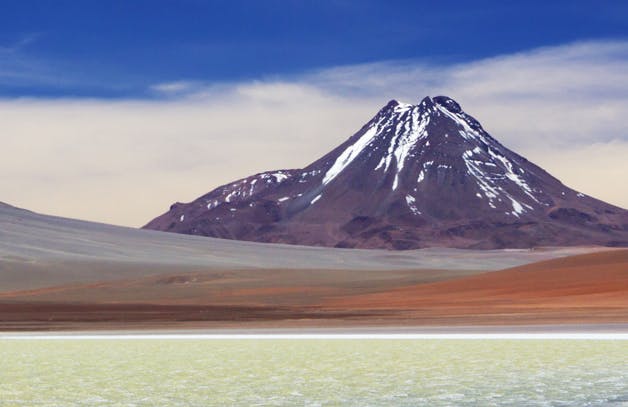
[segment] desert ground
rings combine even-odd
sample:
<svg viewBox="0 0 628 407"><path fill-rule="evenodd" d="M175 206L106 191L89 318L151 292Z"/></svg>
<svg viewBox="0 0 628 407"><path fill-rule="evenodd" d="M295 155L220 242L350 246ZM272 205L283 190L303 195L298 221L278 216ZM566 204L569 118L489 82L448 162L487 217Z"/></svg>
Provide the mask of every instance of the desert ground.
<svg viewBox="0 0 628 407"><path fill-rule="evenodd" d="M628 323L628 250L593 247L552 248L480 251L445 249L427 249L407 251L388 251L320 248L250 243L131 229L41 215L0 204L0 331L30 330L169 329L225 328L372 327L419 327L424 326L605 324Z"/></svg>

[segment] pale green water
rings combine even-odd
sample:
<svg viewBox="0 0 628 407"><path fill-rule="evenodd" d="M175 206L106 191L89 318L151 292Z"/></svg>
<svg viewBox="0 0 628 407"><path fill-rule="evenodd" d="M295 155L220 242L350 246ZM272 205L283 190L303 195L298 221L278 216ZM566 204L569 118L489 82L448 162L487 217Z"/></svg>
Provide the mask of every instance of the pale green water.
<svg viewBox="0 0 628 407"><path fill-rule="evenodd" d="M0 406L226 406L230 405L341 406L502 406L628 406L628 341L566 340L323 340L317 339L295 340L189 340L185 339L169 340L0 340Z"/></svg>

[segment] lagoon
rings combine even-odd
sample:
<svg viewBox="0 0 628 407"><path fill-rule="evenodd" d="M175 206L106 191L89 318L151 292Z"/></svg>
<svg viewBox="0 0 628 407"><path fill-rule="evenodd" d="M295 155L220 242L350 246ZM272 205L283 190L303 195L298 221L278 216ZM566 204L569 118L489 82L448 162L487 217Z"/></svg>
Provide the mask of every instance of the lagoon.
<svg viewBox="0 0 628 407"><path fill-rule="evenodd" d="M569 337L497 337L487 338L446 335L427 337L414 336L330 337L216 336L78 336L0 337L0 406L365 406L479 406L628 406L628 341Z"/></svg>

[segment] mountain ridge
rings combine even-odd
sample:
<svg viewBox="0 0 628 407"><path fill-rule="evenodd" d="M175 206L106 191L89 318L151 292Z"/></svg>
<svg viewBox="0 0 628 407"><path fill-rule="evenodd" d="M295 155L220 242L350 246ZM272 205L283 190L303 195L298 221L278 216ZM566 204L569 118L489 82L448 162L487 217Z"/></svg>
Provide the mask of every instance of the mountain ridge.
<svg viewBox="0 0 628 407"><path fill-rule="evenodd" d="M322 246L398 249L409 249L438 246L487 249L592 244L615 246L628 246L628 211L608 204L568 188L544 170L507 148L485 131L479 121L465 112L455 100L445 96L424 97L416 106L391 100L355 134L324 156L303 168L263 172L219 187L188 204L176 203L164 214L143 226L149 229L241 240Z"/></svg>

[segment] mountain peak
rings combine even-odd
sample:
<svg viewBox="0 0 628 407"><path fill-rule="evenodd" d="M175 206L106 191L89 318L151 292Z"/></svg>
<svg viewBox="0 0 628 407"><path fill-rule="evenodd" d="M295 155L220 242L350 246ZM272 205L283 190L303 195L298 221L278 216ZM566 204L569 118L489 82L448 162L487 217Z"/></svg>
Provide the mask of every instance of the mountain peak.
<svg viewBox="0 0 628 407"><path fill-rule="evenodd" d="M424 119L430 116L435 117L439 117L444 115L455 121L461 122L473 130L481 132L490 138L486 133L479 122L473 117L464 112L459 103L452 98L447 96L440 95L434 97L426 96L416 105L404 103L394 99L390 100L378 113L374 118L380 118L386 116L398 116L394 119L397 121L401 120L406 121L416 120L417 117ZM413 114L404 114L409 112Z"/></svg>
<svg viewBox="0 0 628 407"><path fill-rule="evenodd" d="M457 102L452 98L443 95L439 96L431 97L426 95L418 104L414 105L401 102L395 99L390 100L381 110L391 110L400 107L406 108L417 107L424 109L430 109L437 105L441 106L445 108L449 111L453 113L463 113L463 112L458 102Z"/></svg>
<svg viewBox="0 0 628 407"><path fill-rule="evenodd" d="M604 203L570 189L539 167L505 147L487 133L478 121L466 113L454 99L443 95L424 98L416 105L391 100L355 134L326 155L304 168L261 173L220 187L188 204L178 204L148 224L146 228L234 239L328 246L401 249L435 246L474 248L529 247L541 245L601 244L628 245L628 211Z"/></svg>
<svg viewBox="0 0 628 407"><path fill-rule="evenodd" d="M453 99L447 96L437 96L433 98L433 100L436 104L445 108L449 111L453 113L463 113L463 112L459 104Z"/></svg>
<svg viewBox="0 0 628 407"><path fill-rule="evenodd" d="M384 105L377 116L381 116L383 114L391 114L403 112L409 110L417 110L423 113L434 113L438 114L438 107L441 107L454 114L459 115L464 118L471 117L464 113L459 103L447 96L434 96L436 97L425 96L419 103L415 105L402 102L395 99L390 100L386 105ZM479 124L474 118L475 124ZM405 117L409 118L410 116Z"/></svg>
<svg viewBox="0 0 628 407"><path fill-rule="evenodd" d="M392 112L411 109L417 109L423 111L437 112L435 111L436 106L440 106L446 109L451 113L462 114L464 113L458 103L453 99L447 96L434 96L436 97L425 96L419 103L415 105L399 101L395 99L391 99L387 104L383 106L380 112Z"/></svg>
<svg viewBox="0 0 628 407"><path fill-rule="evenodd" d="M418 106L420 106L424 108L430 108L434 106L433 101L431 97L427 96L426 96L419 102Z"/></svg>

